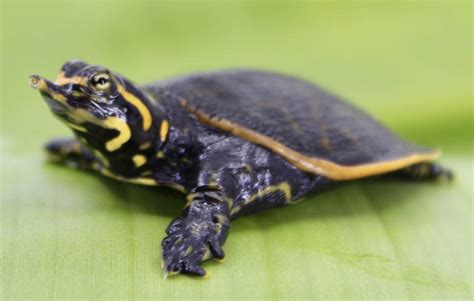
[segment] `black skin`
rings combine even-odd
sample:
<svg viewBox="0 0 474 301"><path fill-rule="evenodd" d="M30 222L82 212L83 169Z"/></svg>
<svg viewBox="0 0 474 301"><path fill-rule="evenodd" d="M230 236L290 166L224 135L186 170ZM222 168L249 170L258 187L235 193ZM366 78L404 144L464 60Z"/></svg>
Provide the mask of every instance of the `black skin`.
<svg viewBox="0 0 474 301"><path fill-rule="evenodd" d="M205 272L200 266L201 262L210 259L221 259L225 256L222 250L230 225L230 221L242 215L251 214L274 207L290 204L310 192L325 188L331 182L320 176L304 173L295 168L281 158L262 148L238 138L209 129L203 130L211 136L201 141L187 144L189 151L183 151L181 156L176 156L178 152L173 146L178 145L185 146L183 137L176 135L170 135L170 140L163 149L166 158L172 158L172 162L165 158L156 163L154 178L160 183L174 182L184 186L190 198L181 216L173 220L165 232L169 235L163 240L162 254L166 271L170 273L185 273L204 276ZM97 169L93 161L94 156L86 149L82 147L78 148L79 143L74 139L60 139L51 141L46 147L48 152L57 160L79 168L91 170ZM244 206L245 201L251 196L268 187L286 182L291 187L292 199L286 200L283 191L271 192ZM202 142L216 140L206 146ZM188 155L195 152L193 158Z"/></svg>
<svg viewBox="0 0 474 301"><path fill-rule="evenodd" d="M151 110L153 123L151 130L142 131L142 117L135 107L131 106L113 88L108 93L115 95L113 105L100 104L103 108L94 114L103 119L113 116L125 116L131 131L131 138L117 150L108 151L103 144L117 135L117 130L104 128L97 124L86 122L79 124L88 131L71 128L79 139L55 139L47 144L46 149L53 159L81 169L107 173L126 181L142 178L154 181L157 185L176 186L186 194L186 205L181 215L173 220L166 230L167 237L162 241L162 255L165 275L180 273L204 276L205 272L200 265L204 260L225 258L222 247L226 240L230 226L230 221L242 215L255 213L266 209L290 204L310 193L316 193L334 182L322 176L301 171L279 156L267 149L225 132L202 124L189 112L179 105L179 98L171 91L164 89L154 89L146 91L160 101L159 105L152 104L139 88L124 78L114 74L114 78L123 84L128 91L140 99ZM421 163L395 172L402 177L425 180L451 178L450 172L433 163ZM89 77L104 68L88 65L82 62L68 62L61 68L67 78L75 76ZM72 84L58 87L48 81L52 89L66 97L70 103L82 106L89 111L95 110L98 104L91 105L86 101L78 102L66 89L83 89ZM51 103L50 91L42 91L43 97L47 100L56 116L69 122L74 122L64 111L68 109ZM165 119L169 120L170 127L165 141L158 133L160 123ZM132 159L137 154L146 157L146 163L136 168ZM104 160L96 156L95 151L99 151L110 162L105 166ZM145 150L141 146L145 143L151 143ZM88 91L83 98L93 92Z"/></svg>

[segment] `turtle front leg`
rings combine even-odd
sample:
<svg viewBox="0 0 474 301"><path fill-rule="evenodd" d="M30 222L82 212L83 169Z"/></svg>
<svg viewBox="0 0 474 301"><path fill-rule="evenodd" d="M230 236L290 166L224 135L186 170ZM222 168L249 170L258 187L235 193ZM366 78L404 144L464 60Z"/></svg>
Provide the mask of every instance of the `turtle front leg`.
<svg viewBox="0 0 474 301"><path fill-rule="evenodd" d="M77 140L73 138L57 138L50 141L45 145L45 149L51 161L68 165L68 166L85 170L96 170L96 163L97 161L93 154L87 149Z"/></svg>
<svg viewBox="0 0 474 301"><path fill-rule="evenodd" d="M402 177L407 178L419 180L452 180L453 176L452 171L439 165L435 163L427 162L422 162L424 163L415 164L405 168L396 172L396 174Z"/></svg>
<svg viewBox="0 0 474 301"><path fill-rule="evenodd" d="M173 220L166 230L167 236L162 243L162 258L165 278L170 274L184 273L193 275L204 276L207 272L199 265L204 261L215 258L220 259L224 258L224 253L221 246L225 243L230 225L230 206L229 201L221 190L208 186L202 186L193 190L187 197L188 202L183 211L181 216Z"/></svg>

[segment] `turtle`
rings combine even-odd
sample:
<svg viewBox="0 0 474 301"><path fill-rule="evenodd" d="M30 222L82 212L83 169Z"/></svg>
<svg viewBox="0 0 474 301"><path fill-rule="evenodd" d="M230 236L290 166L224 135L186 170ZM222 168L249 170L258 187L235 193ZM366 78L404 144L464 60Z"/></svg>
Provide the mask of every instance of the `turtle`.
<svg viewBox="0 0 474 301"><path fill-rule="evenodd" d="M297 77L270 71L253 69L229 69L188 74L140 85L107 68L77 60L69 60L62 66L55 83L37 75L29 76L30 85L38 90L54 115L73 131L74 138L54 138L44 146L52 160L84 170L93 171L118 180L143 185L172 187L185 194L185 205L182 213L171 221L161 245L161 260L165 276L182 273L200 276L207 275L201 264L208 259L224 259L223 246L228 235L231 221L244 215L256 213L266 209L292 204L309 194L314 194L334 184L357 179L388 174L415 180L452 179L452 171L433 162L440 154L439 150L422 147L404 140L375 119L336 95L313 83Z"/></svg>

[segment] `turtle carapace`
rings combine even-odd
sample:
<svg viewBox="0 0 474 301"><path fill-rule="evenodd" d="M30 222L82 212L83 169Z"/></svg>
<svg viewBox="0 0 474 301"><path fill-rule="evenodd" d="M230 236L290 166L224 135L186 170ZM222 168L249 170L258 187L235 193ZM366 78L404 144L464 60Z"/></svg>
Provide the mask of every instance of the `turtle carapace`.
<svg viewBox="0 0 474 301"><path fill-rule="evenodd" d="M278 206L290 204L311 192L316 192L331 183L390 173L396 173L412 179L436 179L451 176L450 172L431 162L438 156L438 152L406 142L368 115L312 83L293 77L270 72L251 70L232 70L193 74L143 85L138 85L120 75L105 68L80 61L71 61L64 64L55 83L36 75L30 77L31 86L38 89L53 113L74 132L74 138L54 139L46 145L47 152L56 160L86 170L91 170L122 181L146 185L160 185L172 187L186 194L186 204L181 215L173 220L166 231L167 235L162 244L162 256L165 274L185 273L203 276L205 272L201 265L204 260L221 259L225 256L222 248L227 236L231 220L243 215Z"/></svg>

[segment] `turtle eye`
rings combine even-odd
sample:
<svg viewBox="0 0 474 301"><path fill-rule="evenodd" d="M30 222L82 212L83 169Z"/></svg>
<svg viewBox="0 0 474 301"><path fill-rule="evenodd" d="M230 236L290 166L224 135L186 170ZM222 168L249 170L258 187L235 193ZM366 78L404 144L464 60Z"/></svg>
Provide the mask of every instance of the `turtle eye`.
<svg viewBox="0 0 474 301"><path fill-rule="evenodd" d="M110 88L110 77L108 74L104 73L100 73L95 75L94 75L91 80L92 87L96 90L101 91L108 91Z"/></svg>

